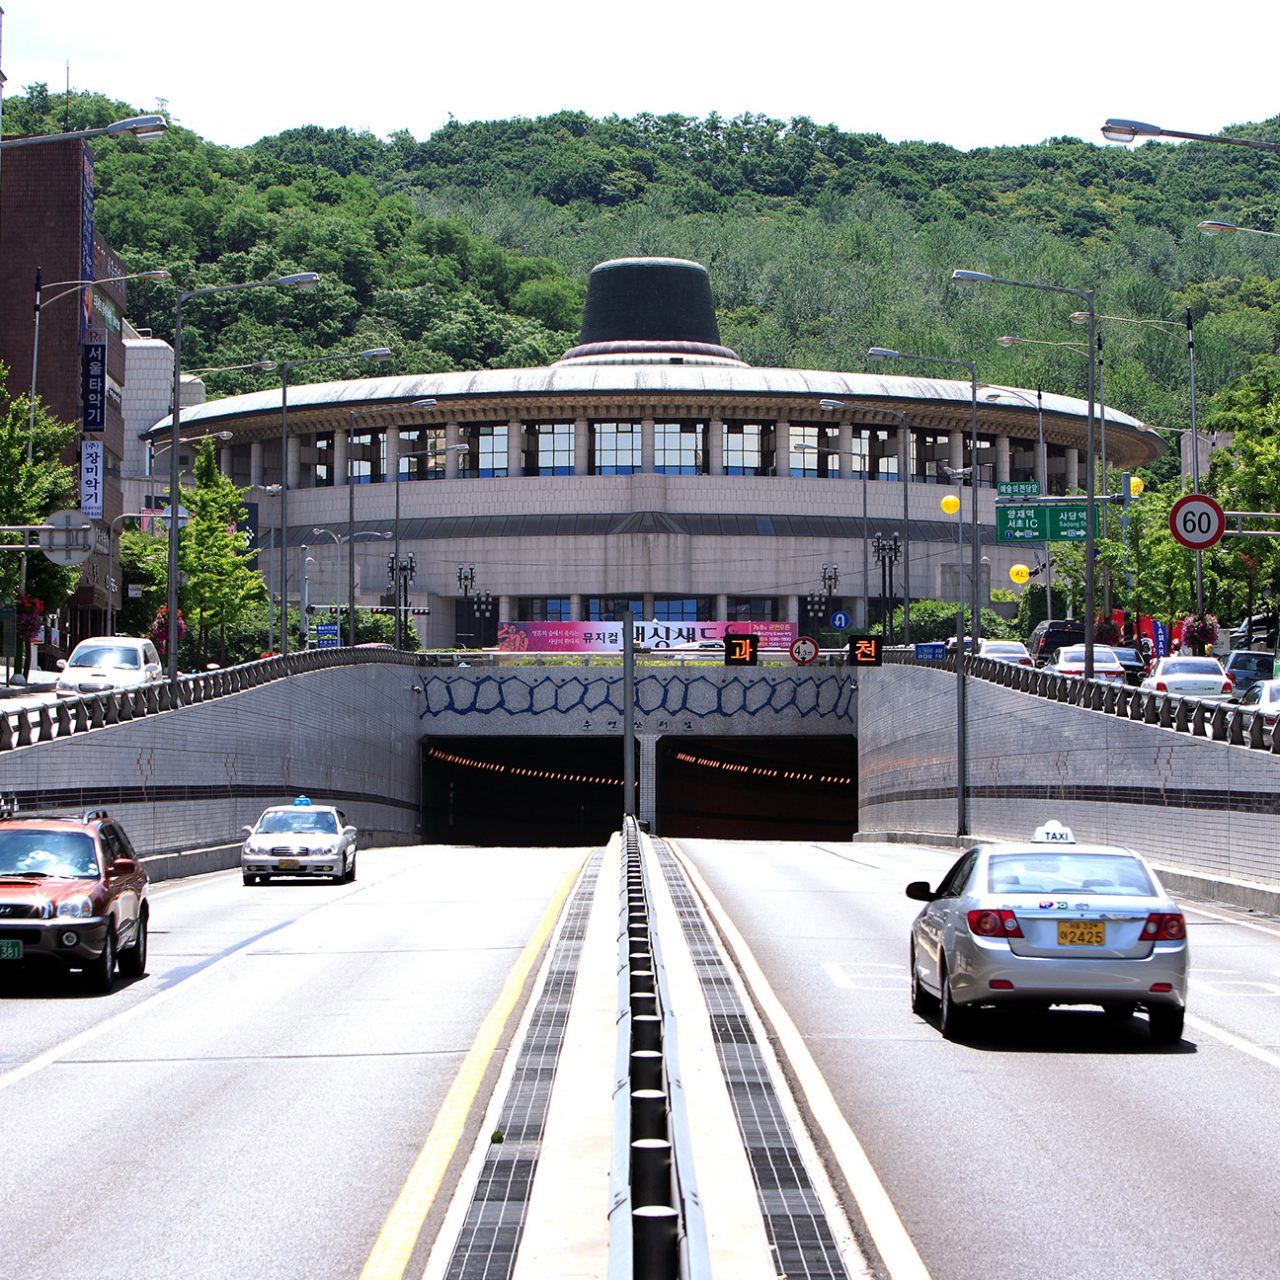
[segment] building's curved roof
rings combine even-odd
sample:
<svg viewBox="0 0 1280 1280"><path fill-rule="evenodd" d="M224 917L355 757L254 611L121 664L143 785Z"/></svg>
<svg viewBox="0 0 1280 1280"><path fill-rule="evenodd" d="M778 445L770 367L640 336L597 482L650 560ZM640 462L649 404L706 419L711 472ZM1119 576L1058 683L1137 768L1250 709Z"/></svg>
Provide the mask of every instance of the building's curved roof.
<svg viewBox="0 0 1280 1280"><path fill-rule="evenodd" d="M674 357L663 363L600 363L571 360L541 368L497 369L371 378L289 385L288 403L291 425L307 432L347 428L352 412L389 412L399 408L416 422L491 421L549 413L590 415L611 411L634 412L639 401L653 406L653 411L680 416L715 415L733 419L765 413L799 422L876 421L876 409L905 414L911 427L969 431L973 393L969 381L892 376L879 374L685 363ZM182 428L232 429L242 439L269 437L281 417L282 393L277 388L225 398L182 409ZM980 429L1034 437L1038 428L1035 391L983 386L978 407ZM1154 430L1131 416L1107 408L1108 455L1120 466L1143 465L1164 451L1164 443ZM1046 439L1083 448L1086 437L1088 402L1047 392L1042 396ZM818 404L823 399L843 401L844 410L824 412ZM171 430L167 416L147 433L156 436ZM413 400L436 399L434 408L408 409Z"/></svg>

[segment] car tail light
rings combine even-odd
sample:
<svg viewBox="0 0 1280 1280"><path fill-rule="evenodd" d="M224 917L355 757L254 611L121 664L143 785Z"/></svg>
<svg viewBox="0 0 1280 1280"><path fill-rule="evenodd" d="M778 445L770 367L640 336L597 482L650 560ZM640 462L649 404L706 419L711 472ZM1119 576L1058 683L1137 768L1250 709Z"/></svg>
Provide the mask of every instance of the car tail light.
<svg viewBox="0 0 1280 1280"><path fill-rule="evenodd" d="M1164 982L1153 983L1149 988L1149 993L1158 994L1170 993L1172 990L1172 984Z"/></svg>
<svg viewBox="0 0 1280 1280"><path fill-rule="evenodd" d="M1234 686L1232 681L1229 677L1225 679L1222 690L1223 693L1228 693L1232 692Z"/></svg>
<svg viewBox="0 0 1280 1280"><path fill-rule="evenodd" d="M1143 940L1158 941L1180 941L1186 938L1185 917L1179 913L1151 913L1142 929Z"/></svg>
<svg viewBox="0 0 1280 1280"><path fill-rule="evenodd" d="M1164 693L1168 693L1167 685L1162 681L1157 681L1155 687L1156 691Z"/></svg>
<svg viewBox="0 0 1280 1280"><path fill-rule="evenodd" d="M1034 666L1034 661L1029 657L1025 658L1018 659L1018 665L1023 666Z"/></svg>
<svg viewBox="0 0 1280 1280"><path fill-rule="evenodd" d="M987 937L1024 937L1015 913L1007 908L997 910L974 910L967 913L968 924L971 932L978 936Z"/></svg>

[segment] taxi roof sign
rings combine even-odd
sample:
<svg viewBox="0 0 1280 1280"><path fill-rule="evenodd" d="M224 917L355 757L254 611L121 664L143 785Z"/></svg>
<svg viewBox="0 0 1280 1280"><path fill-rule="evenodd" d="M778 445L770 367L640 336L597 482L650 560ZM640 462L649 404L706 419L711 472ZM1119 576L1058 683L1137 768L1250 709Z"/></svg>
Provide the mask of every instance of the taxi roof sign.
<svg viewBox="0 0 1280 1280"><path fill-rule="evenodd" d="M1031 838L1031 843L1043 843L1072 844L1076 843L1074 835L1070 828L1051 820L1036 829Z"/></svg>
<svg viewBox="0 0 1280 1280"><path fill-rule="evenodd" d="M310 806L312 803L311 799L305 795L300 795L294 799L292 803L295 806Z"/></svg>

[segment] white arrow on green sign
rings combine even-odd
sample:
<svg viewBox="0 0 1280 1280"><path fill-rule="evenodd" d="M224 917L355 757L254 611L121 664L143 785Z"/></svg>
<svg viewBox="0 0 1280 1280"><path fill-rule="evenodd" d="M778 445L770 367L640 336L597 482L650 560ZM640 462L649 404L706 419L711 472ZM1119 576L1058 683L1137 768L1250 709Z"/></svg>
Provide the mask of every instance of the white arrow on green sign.
<svg viewBox="0 0 1280 1280"><path fill-rule="evenodd" d="M1085 541L1087 532L1086 523L1087 503L1074 504L997 506L997 541L1004 543L1059 541ZM1095 536L1097 532L1097 517L1095 509Z"/></svg>

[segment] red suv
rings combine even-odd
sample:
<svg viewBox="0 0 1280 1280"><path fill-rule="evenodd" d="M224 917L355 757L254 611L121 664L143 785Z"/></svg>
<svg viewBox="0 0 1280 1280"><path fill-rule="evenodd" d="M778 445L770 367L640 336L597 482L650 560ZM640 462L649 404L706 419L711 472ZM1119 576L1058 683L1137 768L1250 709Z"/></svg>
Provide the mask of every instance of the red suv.
<svg viewBox="0 0 1280 1280"><path fill-rule="evenodd" d="M103 810L88 810L80 817L0 814L0 978L24 961L51 962L69 970L82 970L91 989L106 993L113 988L117 968L126 977L142 977L146 968L148 923L147 875L123 829Z"/></svg>

